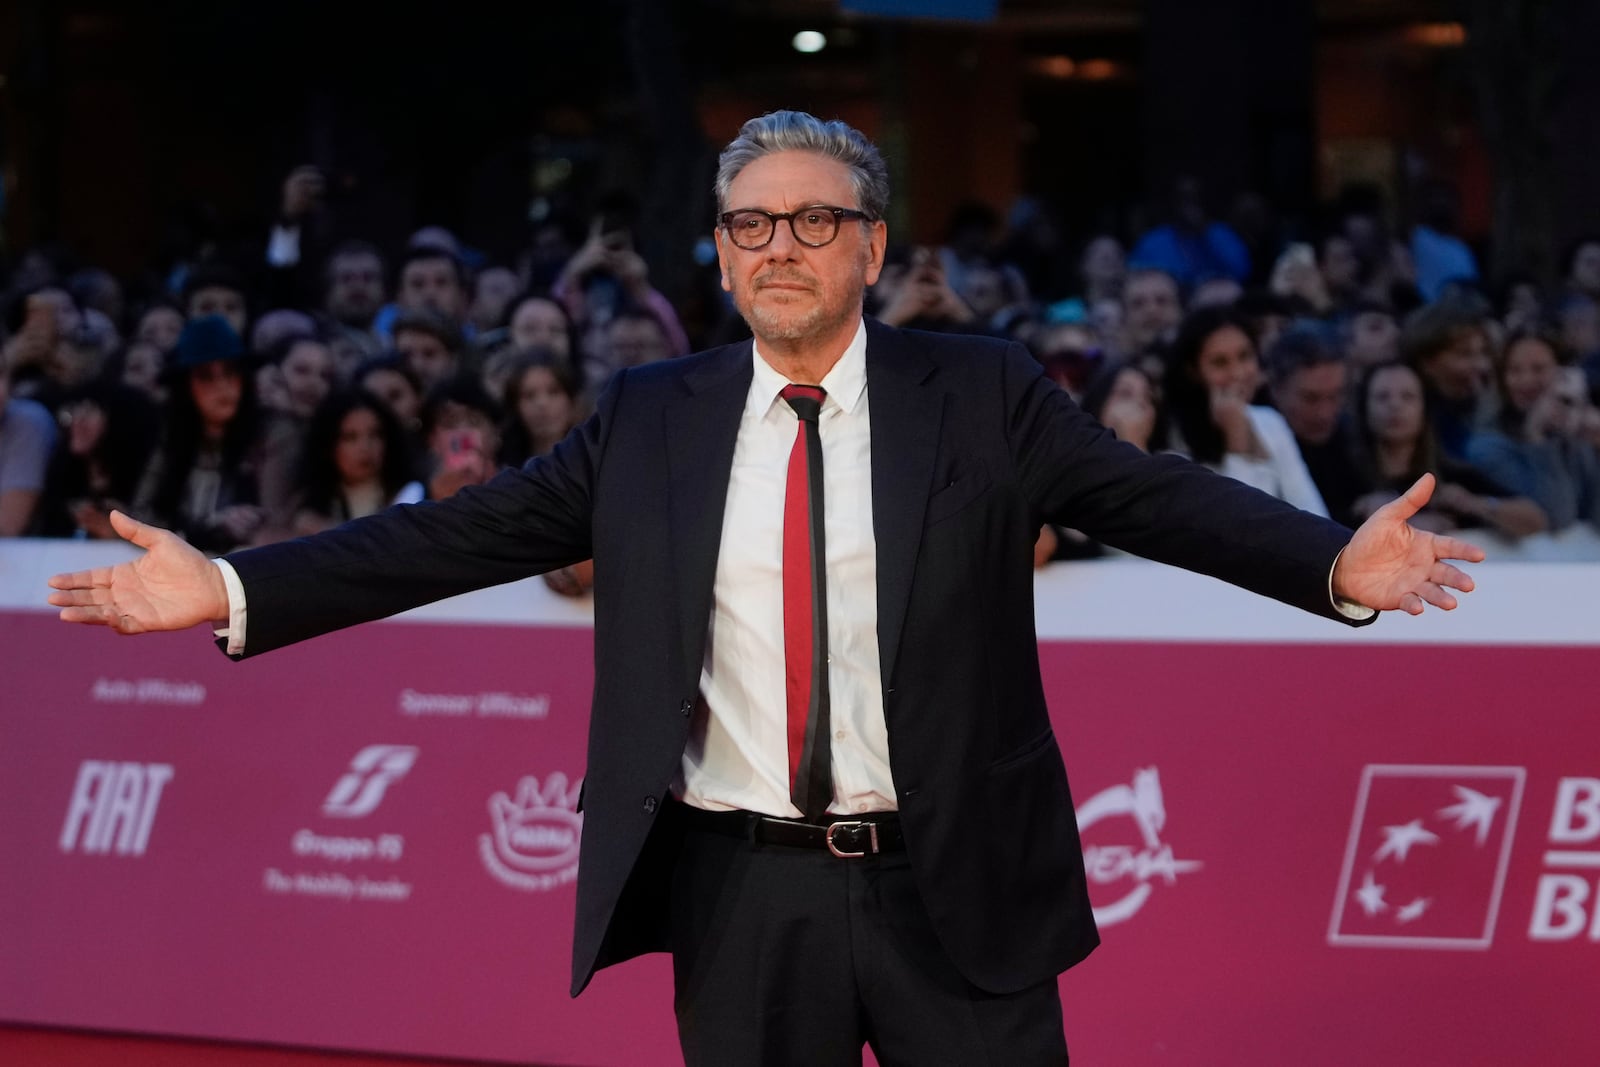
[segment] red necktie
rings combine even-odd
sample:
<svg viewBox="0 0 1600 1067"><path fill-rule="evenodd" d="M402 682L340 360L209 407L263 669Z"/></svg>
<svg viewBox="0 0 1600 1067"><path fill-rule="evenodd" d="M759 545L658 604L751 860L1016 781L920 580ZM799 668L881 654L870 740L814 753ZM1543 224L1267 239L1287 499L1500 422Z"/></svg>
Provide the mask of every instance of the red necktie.
<svg viewBox="0 0 1600 1067"><path fill-rule="evenodd" d="M788 467L784 511L783 568L783 599L788 750L792 801L810 821L821 821L833 798L831 766L822 454L818 420L825 393L820 387L790 384L781 394L798 416L798 428Z"/></svg>

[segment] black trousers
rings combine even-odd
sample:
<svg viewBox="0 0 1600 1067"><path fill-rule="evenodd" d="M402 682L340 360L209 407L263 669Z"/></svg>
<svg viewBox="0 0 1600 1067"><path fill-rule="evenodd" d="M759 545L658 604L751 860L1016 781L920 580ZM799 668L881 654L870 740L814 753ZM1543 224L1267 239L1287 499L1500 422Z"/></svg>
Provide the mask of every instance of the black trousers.
<svg viewBox="0 0 1600 1067"><path fill-rule="evenodd" d="M675 1006L684 1057L689 1067L860 1067L863 1044L870 1045L882 1067L942 1065L1013 1067L1058 1067L1068 1062L1057 983L1052 980L1010 995L989 994L966 982L946 956L928 919L904 852L842 860L820 850L753 844L741 838L687 828L671 886L671 936L675 978Z"/></svg>

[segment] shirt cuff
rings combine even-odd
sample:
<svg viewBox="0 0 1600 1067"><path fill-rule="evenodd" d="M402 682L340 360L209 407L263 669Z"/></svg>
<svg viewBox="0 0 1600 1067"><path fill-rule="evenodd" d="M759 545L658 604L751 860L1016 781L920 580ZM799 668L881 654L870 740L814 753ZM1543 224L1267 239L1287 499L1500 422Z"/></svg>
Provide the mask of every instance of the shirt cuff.
<svg viewBox="0 0 1600 1067"><path fill-rule="evenodd" d="M1346 618L1355 621L1363 621L1371 618L1378 614L1376 610L1346 599L1335 596L1333 589L1333 575L1344 550L1341 549L1329 571L1327 583L1329 600L1336 611Z"/></svg>
<svg viewBox="0 0 1600 1067"><path fill-rule="evenodd" d="M231 656L243 655L246 631L246 599L242 582L234 568L225 559L217 558L213 560L221 573L227 590L229 605L228 627L214 631L215 637L227 639L226 653Z"/></svg>

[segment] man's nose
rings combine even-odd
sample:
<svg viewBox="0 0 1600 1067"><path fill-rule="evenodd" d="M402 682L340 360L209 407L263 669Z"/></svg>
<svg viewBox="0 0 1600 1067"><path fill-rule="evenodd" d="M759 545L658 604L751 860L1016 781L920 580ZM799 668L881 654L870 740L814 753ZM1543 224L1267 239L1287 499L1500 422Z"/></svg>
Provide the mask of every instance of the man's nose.
<svg viewBox="0 0 1600 1067"><path fill-rule="evenodd" d="M791 222L787 220L779 220L774 223L773 236L766 249L769 259L789 260L794 258L801 246L794 235Z"/></svg>

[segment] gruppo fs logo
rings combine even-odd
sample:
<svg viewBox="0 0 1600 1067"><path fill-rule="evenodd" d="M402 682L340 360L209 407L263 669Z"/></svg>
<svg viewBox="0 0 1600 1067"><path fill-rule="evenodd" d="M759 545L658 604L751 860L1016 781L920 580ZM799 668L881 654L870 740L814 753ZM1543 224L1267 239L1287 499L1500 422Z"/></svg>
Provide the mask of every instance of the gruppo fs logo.
<svg viewBox="0 0 1600 1067"><path fill-rule="evenodd" d="M416 747L376 743L360 750L351 760L349 769L337 782L323 803L322 810L324 815L341 818L359 818L371 814L381 802L388 786L403 777L414 765L418 752Z"/></svg>
<svg viewBox="0 0 1600 1067"><path fill-rule="evenodd" d="M515 799L504 792L496 792L488 800L493 832L480 835L480 855L489 873L505 885L526 891L545 891L573 881L577 874L582 817L577 808L582 781L570 783L566 775L558 771L547 775L542 786L538 778L531 775L521 778Z"/></svg>
<svg viewBox="0 0 1600 1067"><path fill-rule="evenodd" d="M1511 853L1512 838L1527 772L1520 767L1369 765L1363 770L1328 937L1332 945L1409 948L1484 949L1490 947Z"/></svg>
<svg viewBox="0 0 1600 1067"><path fill-rule="evenodd" d="M1167 816L1157 767L1137 770L1131 785L1117 785L1098 793L1076 809L1080 833L1088 840L1092 826L1117 815L1129 817L1139 832L1139 845L1084 843L1085 870L1091 885L1110 886L1129 881L1133 886L1115 901L1092 908L1095 921L1101 928L1129 919L1143 907L1153 890L1153 880L1158 878L1168 885L1174 885L1177 875L1201 869L1201 861L1175 859L1172 847L1161 838Z"/></svg>

